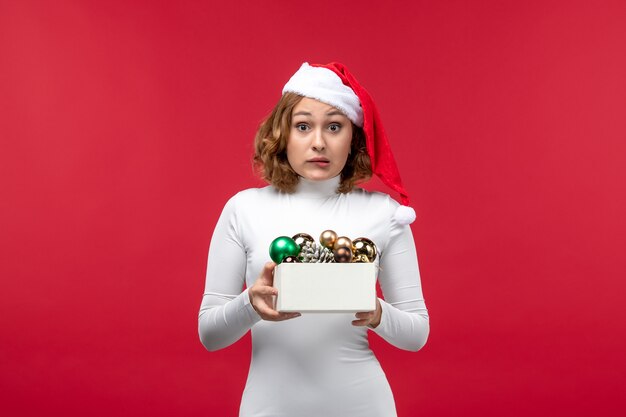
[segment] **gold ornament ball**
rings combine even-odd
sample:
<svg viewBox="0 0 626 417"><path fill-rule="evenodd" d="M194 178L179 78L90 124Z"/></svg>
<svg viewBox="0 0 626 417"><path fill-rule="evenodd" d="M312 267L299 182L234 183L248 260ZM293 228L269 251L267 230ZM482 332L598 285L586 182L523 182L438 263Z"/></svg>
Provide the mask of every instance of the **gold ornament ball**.
<svg viewBox="0 0 626 417"><path fill-rule="evenodd" d="M352 252L350 248L348 247L339 247L333 251L334 255L335 261L339 263L350 263L352 260Z"/></svg>
<svg viewBox="0 0 626 417"><path fill-rule="evenodd" d="M334 244L334 249L338 249L344 247L348 248L352 253L352 241L348 237L342 236L337 238Z"/></svg>
<svg viewBox="0 0 626 417"><path fill-rule="evenodd" d="M353 262L356 263L369 263L371 262L366 255L361 254L359 255L354 255Z"/></svg>
<svg viewBox="0 0 626 417"><path fill-rule="evenodd" d="M337 233L332 230L326 230L321 233L320 237L320 241L321 245L327 248L332 250L334 247L335 243L337 239Z"/></svg>
<svg viewBox="0 0 626 417"><path fill-rule="evenodd" d="M313 243L314 241L313 237L308 234L304 233L298 233L291 238L302 248L305 246L306 242L310 242Z"/></svg>
<svg viewBox="0 0 626 417"><path fill-rule="evenodd" d="M352 242L352 247L354 254L355 258L364 259L359 257L362 255L364 256L369 260L365 262L374 262L377 256L377 249L375 244L368 238L361 237L356 239ZM363 260L359 260L361 261L356 262L363 262Z"/></svg>

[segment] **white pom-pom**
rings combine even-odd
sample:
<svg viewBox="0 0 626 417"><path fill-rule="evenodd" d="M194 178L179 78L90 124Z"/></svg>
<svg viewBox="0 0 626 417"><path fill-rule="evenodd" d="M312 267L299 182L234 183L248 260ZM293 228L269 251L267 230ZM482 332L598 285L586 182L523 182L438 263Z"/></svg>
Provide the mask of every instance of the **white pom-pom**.
<svg viewBox="0 0 626 417"><path fill-rule="evenodd" d="M416 218L416 214L413 208L408 206L400 205L396 210L394 214L394 219L395 217L396 222L402 225L408 225L414 222Z"/></svg>

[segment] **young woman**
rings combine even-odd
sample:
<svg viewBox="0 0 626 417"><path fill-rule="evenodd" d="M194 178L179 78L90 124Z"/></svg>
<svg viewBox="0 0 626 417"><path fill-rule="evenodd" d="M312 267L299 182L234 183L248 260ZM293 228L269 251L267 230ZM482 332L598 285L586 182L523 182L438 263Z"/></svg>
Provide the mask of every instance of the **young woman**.
<svg viewBox="0 0 626 417"><path fill-rule="evenodd" d="M269 186L240 191L227 202L214 230L209 250L205 290L199 314L199 336L204 346L211 351L229 346L251 329L253 348L250 369L240 408L240 416L382 417L396 415L394 399L384 372L368 344L367 331L374 331L391 344L404 350L417 351L426 343L429 331L429 319L422 292L416 252L410 224L415 218L387 142L377 110L370 96L342 64L312 65L304 63L283 88L283 95L272 112L261 125L256 135L254 160ZM315 237L328 228L349 237L366 236L378 246L379 281L385 300L377 298L376 310L370 312L301 314L297 313L280 313L273 309L272 297L278 293L272 285L275 264L269 261L268 246L276 236L307 233ZM364 191L354 185L370 178L373 172L402 196L402 206L385 193Z"/></svg>

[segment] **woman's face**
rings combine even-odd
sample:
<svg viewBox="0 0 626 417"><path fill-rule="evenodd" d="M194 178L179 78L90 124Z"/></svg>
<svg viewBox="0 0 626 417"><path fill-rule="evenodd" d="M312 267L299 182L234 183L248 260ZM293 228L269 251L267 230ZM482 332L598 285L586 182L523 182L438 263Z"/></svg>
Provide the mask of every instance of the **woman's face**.
<svg viewBox="0 0 626 417"><path fill-rule="evenodd" d="M339 175L345 165L350 150L352 135L352 123L344 114L334 107L316 100L304 97L293 109L291 124L287 145L287 154L288 162L297 174L310 180L326 180Z"/></svg>

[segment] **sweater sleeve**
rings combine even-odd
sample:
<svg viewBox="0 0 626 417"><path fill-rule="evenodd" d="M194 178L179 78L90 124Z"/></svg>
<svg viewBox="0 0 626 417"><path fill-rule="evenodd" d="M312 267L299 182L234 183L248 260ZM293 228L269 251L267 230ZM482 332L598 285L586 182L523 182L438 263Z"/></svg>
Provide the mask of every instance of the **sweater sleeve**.
<svg viewBox="0 0 626 417"><path fill-rule="evenodd" d="M415 245L410 226L398 224L392 216L399 204L389 197L391 218L390 233L388 243L381 254L380 263L379 280L384 297L380 302L382 309L381 322L376 328L371 329L392 345L404 350L417 351L425 345L429 334L429 317L422 291L421 282Z"/></svg>
<svg viewBox="0 0 626 417"><path fill-rule="evenodd" d="M242 290L245 279L247 261L245 247L243 243L237 221L237 195L234 195L226 204L219 218L213 233L208 253L205 288L199 312L198 323L199 338L207 350L214 351L228 346L240 339L255 323L262 319L250 303L248 289Z"/></svg>

